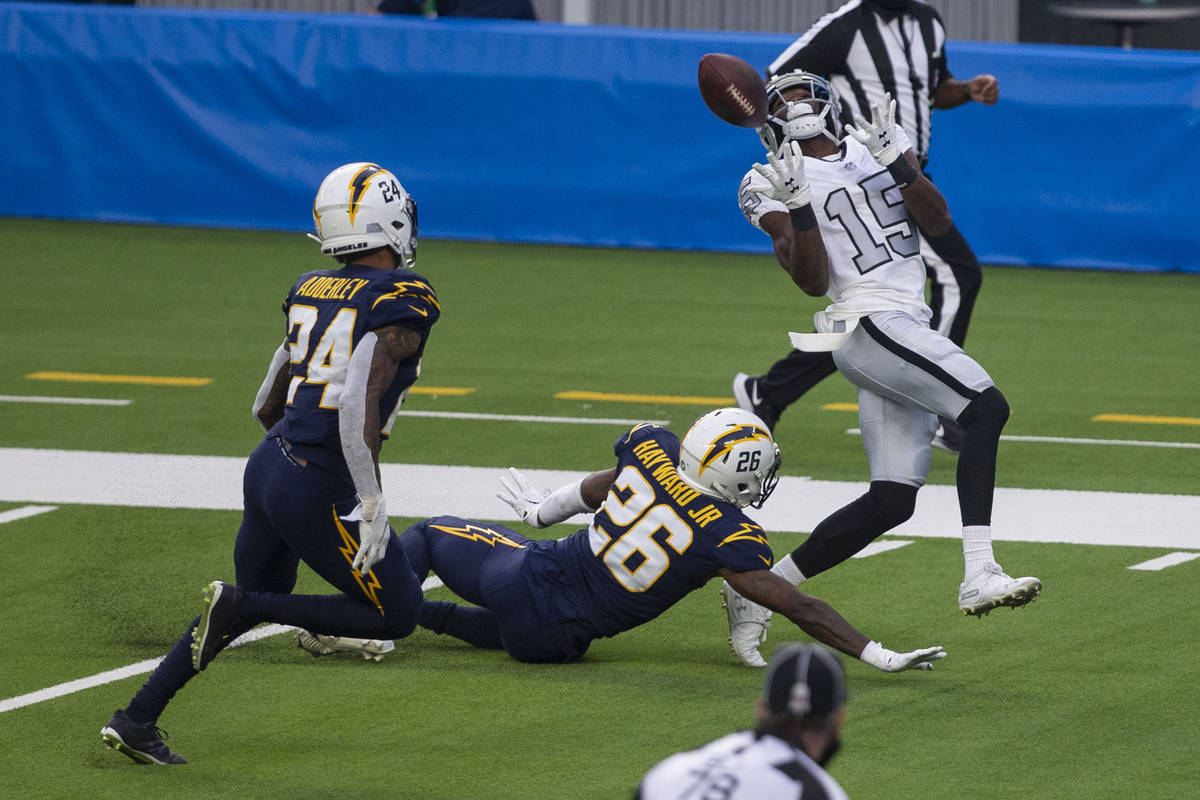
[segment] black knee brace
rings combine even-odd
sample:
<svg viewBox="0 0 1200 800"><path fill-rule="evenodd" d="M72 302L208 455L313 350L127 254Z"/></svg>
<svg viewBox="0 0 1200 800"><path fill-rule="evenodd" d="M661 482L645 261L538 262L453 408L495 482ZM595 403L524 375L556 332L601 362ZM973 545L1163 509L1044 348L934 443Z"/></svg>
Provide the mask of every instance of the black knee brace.
<svg viewBox="0 0 1200 800"><path fill-rule="evenodd" d="M966 429L973 426L996 430L997 436L1009 418L1010 409L1005 397L994 385L986 389L973 399L959 416L956 421Z"/></svg>
<svg viewBox="0 0 1200 800"><path fill-rule="evenodd" d="M1009 406L1002 393L992 385L969 403L957 420L963 428L963 438L957 465L957 490L963 526L981 526L990 524L996 475L996 457L1001 431L1009 416Z"/></svg>
<svg viewBox="0 0 1200 800"><path fill-rule="evenodd" d="M897 526L908 520L914 513L918 487L889 481L873 481L867 495L876 505L874 520L875 524L882 527L881 533Z"/></svg>

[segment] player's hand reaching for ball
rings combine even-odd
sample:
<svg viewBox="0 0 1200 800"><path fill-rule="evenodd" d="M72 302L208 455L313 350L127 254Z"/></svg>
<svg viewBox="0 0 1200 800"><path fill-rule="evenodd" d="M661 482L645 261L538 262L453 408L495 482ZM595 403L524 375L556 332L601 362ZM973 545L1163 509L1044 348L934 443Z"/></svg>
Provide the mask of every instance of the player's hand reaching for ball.
<svg viewBox="0 0 1200 800"><path fill-rule="evenodd" d="M854 114L855 125L845 124L845 131L864 145L879 164L886 167L891 165L901 154L898 147L898 135L895 119L896 103L889 93L885 93L882 102L872 105L872 117L869 122L860 115Z"/></svg>
<svg viewBox="0 0 1200 800"><path fill-rule="evenodd" d="M754 163L753 168L771 184L766 195L782 203L790 210L801 208L811 202L811 192L804 166L804 157L799 144L794 141L789 141L781 149L781 156L767 151L766 158L769 164Z"/></svg>

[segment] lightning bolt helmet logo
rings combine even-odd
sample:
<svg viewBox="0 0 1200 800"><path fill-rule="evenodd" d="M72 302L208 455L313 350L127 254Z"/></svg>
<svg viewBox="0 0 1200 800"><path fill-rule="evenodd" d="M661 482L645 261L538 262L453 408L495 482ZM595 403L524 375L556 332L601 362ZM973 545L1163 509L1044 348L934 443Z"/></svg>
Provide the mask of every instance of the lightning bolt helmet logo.
<svg viewBox="0 0 1200 800"><path fill-rule="evenodd" d="M681 439L678 469L680 477L695 489L743 508L749 505L759 509L777 485L777 471L780 465L780 454L769 430L759 417L740 408L724 408L709 412L696 420Z"/></svg>

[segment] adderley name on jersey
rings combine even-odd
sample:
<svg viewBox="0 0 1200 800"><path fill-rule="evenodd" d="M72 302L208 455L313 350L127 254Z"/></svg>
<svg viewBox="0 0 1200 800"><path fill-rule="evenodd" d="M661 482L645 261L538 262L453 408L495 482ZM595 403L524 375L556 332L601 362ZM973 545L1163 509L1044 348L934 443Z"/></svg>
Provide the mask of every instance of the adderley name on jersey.
<svg viewBox="0 0 1200 800"><path fill-rule="evenodd" d="M688 485L679 477L675 464L655 440L646 440L634 446L631 451L642 464L650 478L654 480L681 507L685 507L702 494ZM687 509L687 514L703 529L708 523L720 518L723 513L710 503L699 509Z"/></svg>
<svg viewBox="0 0 1200 800"><path fill-rule="evenodd" d="M316 276L305 281L296 291L296 296L332 300L343 300L352 298L357 292L371 282L361 278L337 278L326 276Z"/></svg>

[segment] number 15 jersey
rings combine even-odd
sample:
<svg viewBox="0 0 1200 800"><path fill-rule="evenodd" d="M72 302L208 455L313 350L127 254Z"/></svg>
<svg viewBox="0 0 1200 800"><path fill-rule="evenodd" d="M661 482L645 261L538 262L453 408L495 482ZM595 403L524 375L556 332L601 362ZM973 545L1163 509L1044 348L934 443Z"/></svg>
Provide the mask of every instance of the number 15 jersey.
<svg viewBox="0 0 1200 800"><path fill-rule="evenodd" d="M926 323L932 317L924 296L926 275L918 230L890 173L875 161L865 146L849 135L843 139L838 155L824 158L804 157L804 167L811 186L813 208L829 258L830 283L827 295L833 304L825 311L831 319L855 318L879 311L901 310ZM768 196L769 182L752 168L744 177L739 188L739 202L748 222L761 229L761 216L772 211L788 212L783 203ZM898 146L902 154L912 146L903 129L898 129Z"/></svg>

